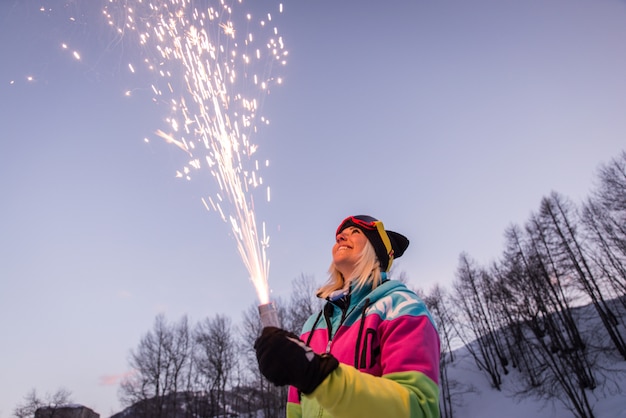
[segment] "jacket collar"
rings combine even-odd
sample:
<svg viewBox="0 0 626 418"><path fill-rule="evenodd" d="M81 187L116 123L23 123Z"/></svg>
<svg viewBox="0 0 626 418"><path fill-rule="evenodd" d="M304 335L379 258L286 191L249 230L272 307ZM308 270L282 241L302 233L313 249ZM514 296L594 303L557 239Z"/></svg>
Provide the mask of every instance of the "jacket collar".
<svg viewBox="0 0 626 418"><path fill-rule="evenodd" d="M345 311L346 310L357 304L373 291L371 283L369 283L360 288L356 289L355 285L351 283L348 289L340 289L333 292L326 298L327 301ZM381 283L378 287L389 281L389 279L386 272L381 272Z"/></svg>

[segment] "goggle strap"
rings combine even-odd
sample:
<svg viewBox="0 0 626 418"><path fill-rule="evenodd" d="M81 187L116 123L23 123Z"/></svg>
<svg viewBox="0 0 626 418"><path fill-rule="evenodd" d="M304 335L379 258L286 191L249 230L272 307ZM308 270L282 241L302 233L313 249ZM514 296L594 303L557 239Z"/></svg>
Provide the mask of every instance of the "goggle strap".
<svg viewBox="0 0 626 418"><path fill-rule="evenodd" d="M391 243L389 237L384 228L383 222L377 221L375 223L378 233L381 238L386 249L390 260L389 261L389 265L390 265L393 258L393 251Z"/></svg>

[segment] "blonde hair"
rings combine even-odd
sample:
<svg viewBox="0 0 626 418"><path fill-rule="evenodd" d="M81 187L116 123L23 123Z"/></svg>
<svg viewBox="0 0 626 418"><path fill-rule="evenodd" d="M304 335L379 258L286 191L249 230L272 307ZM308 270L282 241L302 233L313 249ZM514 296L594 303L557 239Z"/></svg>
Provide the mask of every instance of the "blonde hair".
<svg viewBox="0 0 626 418"><path fill-rule="evenodd" d="M375 250L371 243L367 241L360 255L353 272L354 277L348 280L355 284L355 290L364 286L370 281L373 289L381 284L381 277L380 264L376 256ZM346 279L340 271L336 267L333 261L328 270L330 276L326 284L318 289L317 296L321 298L327 298L332 292L343 288L345 284Z"/></svg>

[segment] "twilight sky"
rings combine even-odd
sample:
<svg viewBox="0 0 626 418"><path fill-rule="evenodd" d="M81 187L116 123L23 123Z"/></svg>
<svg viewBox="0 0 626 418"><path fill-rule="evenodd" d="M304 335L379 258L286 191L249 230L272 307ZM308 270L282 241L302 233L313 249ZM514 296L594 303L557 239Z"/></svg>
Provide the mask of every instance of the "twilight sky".
<svg viewBox="0 0 626 418"><path fill-rule="evenodd" d="M271 202L255 194L257 222L265 221L269 237L270 287L275 296L289 296L291 280L304 273L324 282L336 226L347 215L365 213L383 220L387 228L405 234L412 243L395 265L396 272L405 272L414 288L452 283L459 254L464 251L483 265L500 257L506 226L524 223L543 197L556 190L578 203L589 195L598 166L619 155L626 145L626 3L620 0L446 0L357 1L299 0L284 4L284 13L274 20L289 52L288 65L277 70L285 81L265 97L261 111L272 122L253 137L260 159L271 163L259 171L271 189ZM105 1L11 0L0 2L0 88L2 129L0 159L0 382L0 418L7 418L33 387L42 395L65 386L77 401L106 416L121 410L117 397L118 379L128 371L127 358L161 311L172 321L187 313L193 323L216 314L228 314L236 323L257 298L228 225L201 203L201 197L217 193L217 184L207 175L187 181L175 177L187 155L154 134L167 126L168 106L153 101L150 75L130 72L143 52L127 35L119 39L101 12ZM244 1L252 15L277 7L278 1ZM191 3L201 9L216 2L195 0Z"/></svg>

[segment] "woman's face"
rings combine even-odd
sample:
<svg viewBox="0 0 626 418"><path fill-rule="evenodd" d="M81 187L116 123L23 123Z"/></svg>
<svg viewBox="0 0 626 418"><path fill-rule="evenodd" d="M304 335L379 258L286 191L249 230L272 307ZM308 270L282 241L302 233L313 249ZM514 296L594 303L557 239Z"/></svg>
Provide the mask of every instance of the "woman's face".
<svg viewBox="0 0 626 418"><path fill-rule="evenodd" d="M336 237L336 242L332 250L333 260L336 267L344 276L344 278L350 279L350 276L365 246L368 241L367 238L360 229L350 226L341 231Z"/></svg>

